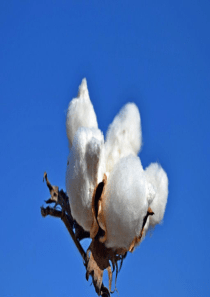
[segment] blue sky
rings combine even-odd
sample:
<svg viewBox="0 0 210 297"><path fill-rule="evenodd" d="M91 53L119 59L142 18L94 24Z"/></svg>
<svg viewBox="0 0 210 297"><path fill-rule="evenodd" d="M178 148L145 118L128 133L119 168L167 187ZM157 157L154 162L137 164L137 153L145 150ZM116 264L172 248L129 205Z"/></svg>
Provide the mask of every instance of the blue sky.
<svg viewBox="0 0 210 297"><path fill-rule="evenodd" d="M65 174L68 151L68 145L65 128L65 115L69 101L76 95L82 78L86 77L92 102L96 112L100 129L105 133L114 116L126 102L135 102L140 109L143 135L143 148L139 155L144 167L156 161L162 165L169 177L169 196L163 225L156 227L152 237L148 236L137 250L128 256L118 277L117 286L121 296L177 296L208 296L210 292L209 283L210 267L209 246L210 240L208 222L210 204L209 199L209 189L210 139L209 135L210 89L210 2L193 0L159 1L103 1L99 0L59 1L6 1L0 0L0 97L1 103L0 114L1 148L0 161L1 190L0 225L0 295L7 297L47 297L94 296L94 288L85 279L85 271L81 259L64 226L58 219L40 217L40 207L50 195L42 179L46 170L51 182L65 189Z"/></svg>

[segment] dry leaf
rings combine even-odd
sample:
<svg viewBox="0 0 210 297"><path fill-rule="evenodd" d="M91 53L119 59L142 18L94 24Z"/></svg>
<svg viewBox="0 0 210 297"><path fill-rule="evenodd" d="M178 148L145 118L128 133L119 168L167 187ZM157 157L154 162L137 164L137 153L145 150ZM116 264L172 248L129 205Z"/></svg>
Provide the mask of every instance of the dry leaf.
<svg viewBox="0 0 210 297"><path fill-rule="evenodd" d="M51 197L50 200L56 202L58 201L58 194L59 188L56 186L52 186L47 177L47 173L45 171L44 176L44 178L42 179L46 180L47 186L50 192Z"/></svg>
<svg viewBox="0 0 210 297"><path fill-rule="evenodd" d="M111 267L109 261L110 256L109 254L109 250L101 243L97 240L93 239L87 251L86 256L87 256L86 263L86 270L87 268L86 277L88 281L89 275L92 275L93 281L94 286L97 293L100 297L101 292L101 288L103 279L103 273L106 268L108 270L109 282L109 291L111 291L112 276L112 272Z"/></svg>

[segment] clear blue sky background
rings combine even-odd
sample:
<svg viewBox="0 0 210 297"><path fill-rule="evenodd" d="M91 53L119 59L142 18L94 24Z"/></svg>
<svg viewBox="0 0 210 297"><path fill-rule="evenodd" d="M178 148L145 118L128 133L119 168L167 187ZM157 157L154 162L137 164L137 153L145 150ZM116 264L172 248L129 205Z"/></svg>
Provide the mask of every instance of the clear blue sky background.
<svg viewBox="0 0 210 297"><path fill-rule="evenodd" d="M51 182L65 189L65 174L68 151L68 146L65 128L65 115L69 100L77 94L78 87L83 77L87 78L90 95L98 118L99 126L104 133L118 111L128 101L134 101L140 109L144 142L140 157L145 168L151 162L159 162L167 172L170 181L168 202L163 225L156 228L152 238L148 236L137 250L128 256L119 275L117 285L121 296L171 296L210 296L209 284L210 268L209 246L210 240L208 215L210 206L209 188L210 142L210 5L209 1L182 0L170 1L84 0L36 1L0 0L0 136L0 176L1 196L0 219L0 297L46 297L95 296L94 289L85 279L85 271L80 256L61 221L51 218L42 219L39 208L50 195L42 179L46 170Z"/></svg>

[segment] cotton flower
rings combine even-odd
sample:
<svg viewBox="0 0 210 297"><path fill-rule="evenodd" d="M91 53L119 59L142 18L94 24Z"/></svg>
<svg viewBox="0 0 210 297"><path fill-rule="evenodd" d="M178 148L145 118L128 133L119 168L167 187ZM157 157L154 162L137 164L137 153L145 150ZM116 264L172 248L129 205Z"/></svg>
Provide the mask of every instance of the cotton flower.
<svg viewBox="0 0 210 297"><path fill-rule="evenodd" d="M163 218L167 201L168 191L168 179L166 173L157 163L153 163L144 170L138 155L141 148L142 141L141 122L140 116L137 106L133 103L129 103L125 105L114 119L108 130L105 141L102 133L98 128L96 116L91 102L89 96L86 80L83 78L77 98L71 101L68 108L66 124L67 134L69 141L70 153L68 158L68 162L66 176L66 188L69 199L72 215L77 222L87 231L89 231L92 237L96 236L99 226L103 232L99 240L104 243L106 247L115 250L121 249L125 251L132 250L142 239L149 227L153 227L161 222ZM98 201L94 201L98 185L102 185L103 189L101 193Z"/></svg>

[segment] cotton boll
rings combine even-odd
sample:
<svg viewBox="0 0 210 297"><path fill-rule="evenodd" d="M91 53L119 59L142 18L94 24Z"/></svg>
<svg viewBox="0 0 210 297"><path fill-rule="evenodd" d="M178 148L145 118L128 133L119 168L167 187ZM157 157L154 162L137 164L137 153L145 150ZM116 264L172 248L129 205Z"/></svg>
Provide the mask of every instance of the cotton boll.
<svg viewBox="0 0 210 297"><path fill-rule="evenodd" d="M140 234L144 218L147 212L148 207L148 203L146 195L147 193L145 175L139 158L132 155L122 158L114 167L107 182L105 193L103 199L103 209L107 234L106 235L106 240L105 245L109 248L123 248L128 250L134 238Z"/></svg>
<svg viewBox="0 0 210 297"><path fill-rule="evenodd" d="M163 218L167 201L168 193L168 178L165 172L160 165L156 163L152 163L146 168L145 173L147 181L152 184L155 190L155 197L151 204L150 205L151 208L154 213L154 215L149 217L150 226L153 227L161 222Z"/></svg>
<svg viewBox="0 0 210 297"><path fill-rule="evenodd" d="M93 106L90 100L87 85L86 79L84 78L79 88L78 96L72 100L69 104L68 111L67 110L66 126L67 134L69 141L69 145L71 149L71 147L73 142L74 136L80 126L81 127L98 128L97 120L96 115L94 111Z"/></svg>
<svg viewBox="0 0 210 297"><path fill-rule="evenodd" d="M97 185L102 179L103 171L105 166L103 160L103 152L104 140L103 135L99 129L80 127L75 135L71 151L69 156L68 161L66 176L66 188L69 199L72 215L75 220L87 231L90 231L93 219L92 214L92 197L94 189Z"/></svg>
<svg viewBox="0 0 210 297"><path fill-rule="evenodd" d="M105 147L106 145L107 172L111 171L120 158L127 156L130 154L137 155L140 149L142 140L141 123L139 111L137 107L134 103L128 103L123 107L119 113L114 119L113 123L110 126L107 133Z"/></svg>

